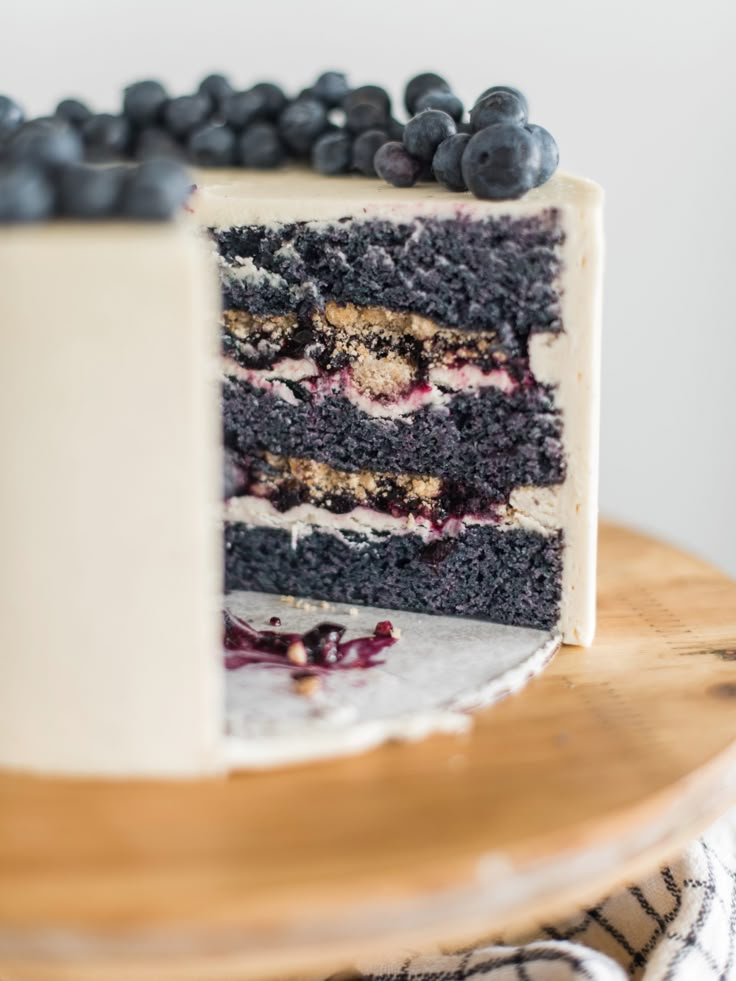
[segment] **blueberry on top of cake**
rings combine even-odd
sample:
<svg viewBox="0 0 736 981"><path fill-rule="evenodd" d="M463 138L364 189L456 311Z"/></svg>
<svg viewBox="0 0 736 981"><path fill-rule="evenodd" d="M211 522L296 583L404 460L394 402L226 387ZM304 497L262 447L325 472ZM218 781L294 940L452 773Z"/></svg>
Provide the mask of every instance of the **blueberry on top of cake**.
<svg viewBox="0 0 736 981"><path fill-rule="evenodd" d="M79 98L62 98L51 116L28 120L16 100L0 94L0 222L30 222L58 216L82 219L167 219L181 209L191 184L180 164L185 160L197 167L274 169L291 160L307 162L322 175L353 173L380 177L396 187L408 187L425 180L436 180L451 191L470 191L479 198L514 199L549 179L557 165L557 146L548 130L528 123L528 102L517 89L501 85L483 91L464 122L464 105L441 76L431 73L418 74L406 85L405 102L411 117L404 125L393 116L390 97L384 88L373 84L350 87L344 72L326 71L292 100L275 83L263 82L238 92L223 74L208 75L193 94L171 96L160 81L148 78L126 86L119 112L94 112ZM143 169L104 167L123 160L145 162Z"/></svg>

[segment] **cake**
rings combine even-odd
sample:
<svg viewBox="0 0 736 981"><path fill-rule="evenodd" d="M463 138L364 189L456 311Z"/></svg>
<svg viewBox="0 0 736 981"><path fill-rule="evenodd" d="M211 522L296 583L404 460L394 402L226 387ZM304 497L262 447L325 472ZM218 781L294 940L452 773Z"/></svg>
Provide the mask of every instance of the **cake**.
<svg viewBox="0 0 736 981"><path fill-rule="evenodd" d="M428 612L486 617L502 623L558 629L567 643L589 644L593 636L596 497L597 306L599 301L600 193L591 183L560 174L517 202L461 201L443 189L400 190L353 177L329 181L305 172L277 172L204 187L191 205L198 223L208 228L217 251L222 281L223 414L226 455L225 556L226 586Z"/></svg>
<svg viewBox="0 0 736 981"><path fill-rule="evenodd" d="M228 755L224 733L223 665L237 670L251 654L222 656L223 591L251 590L288 603L341 604L467 618L522 628L540 670L559 642L589 645L594 633L599 325L601 273L601 191L591 182L556 171L556 145L546 130L529 125L522 94L501 85L482 94L464 124L462 106L439 75L416 76L405 91L411 120L402 130L382 88L347 89L340 73L327 73L292 102L269 82L234 95L213 75L196 95L169 99L160 84L146 81L126 89L122 116L94 115L75 99L60 103L55 119L25 123L13 100L0 101L0 235L2 354L0 359L1 447L6 475L0 517L3 549L0 641L7 652L0 680L0 765L52 772L170 776L214 772L250 754ZM269 660L304 669L292 675L303 696L315 691L310 665L327 668L324 643L338 656L361 649L365 669L400 636L385 615L372 638L343 640L344 626L328 622L298 635L255 630L226 612L225 647L235 634L270 646ZM167 157L184 149L198 169L193 178ZM347 122L336 130L328 115L339 105ZM143 163L109 166L111 159L131 154Z"/></svg>

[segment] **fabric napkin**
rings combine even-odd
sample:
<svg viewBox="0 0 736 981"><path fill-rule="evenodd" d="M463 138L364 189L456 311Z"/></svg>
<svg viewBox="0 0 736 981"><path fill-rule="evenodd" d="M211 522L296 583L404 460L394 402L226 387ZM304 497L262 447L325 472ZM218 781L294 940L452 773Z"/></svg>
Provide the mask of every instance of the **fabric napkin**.
<svg viewBox="0 0 736 981"><path fill-rule="evenodd" d="M621 889L601 902L561 922L541 923L531 934L484 942L459 952L420 954L408 953L391 961L357 963L354 970L332 975L333 981L363 978L375 981L619 981L631 978L652 981L736 981L736 812L729 814L688 847L678 860L664 866L637 884Z"/></svg>

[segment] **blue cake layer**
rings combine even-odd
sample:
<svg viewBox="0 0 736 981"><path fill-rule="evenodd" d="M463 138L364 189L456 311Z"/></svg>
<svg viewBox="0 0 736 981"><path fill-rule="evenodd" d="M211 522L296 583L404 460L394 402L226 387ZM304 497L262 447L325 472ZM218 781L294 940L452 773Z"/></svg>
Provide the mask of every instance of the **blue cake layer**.
<svg viewBox="0 0 736 981"><path fill-rule="evenodd" d="M565 468L561 438L562 422L550 391L541 386L520 388L508 395L493 387L454 395L445 412L426 407L399 419L373 418L342 396L314 397L295 383L296 405L242 380L227 379L223 387L223 411L226 446L244 455L265 450L279 455L313 459L340 470L424 474L482 486L490 497L503 501L515 486L550 485L563 481Z"/></svg>
<svg viewBox="0 0 736 981"><path fill-rule="evenodd" d="M496 330L514 357L524 349L530 332L562 330L557 283L560 270L560 248L564 239L558 210L548 209L534 216L481 218L415 218L408 222L345 219L337 222L304 222L266 226L244 226L210 232L223 259L238 268L237 260L251 260L253 276L226 279L224 287L224 308L242 309L258 314L284 314L320 308L329 300L413 312L463 330Z"/></svg>
<svg viewBox="0 0 736 981"><path fill-rule="evenodd" d="M348 531L337 536L317 529L293 543L290 531L231 523L226 526L226 589L245 589L432 613L484 617L503 623L551 629L559 619L563 543L561 532L548 537L524 530L503 530L491 525L468 526L458 538L440 540L426 546L417 535L375 535L368 538Z"/></svg>

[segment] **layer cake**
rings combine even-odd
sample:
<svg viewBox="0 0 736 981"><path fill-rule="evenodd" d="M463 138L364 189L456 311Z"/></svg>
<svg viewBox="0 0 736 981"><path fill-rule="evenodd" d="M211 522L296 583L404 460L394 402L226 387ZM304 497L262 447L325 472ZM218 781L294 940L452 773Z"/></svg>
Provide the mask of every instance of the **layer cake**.
<svg viewBox="0 0 736 981"><path fill-rule="evenodd" d="M192 204L197 223L208 229L219 262L223 299L221 328L225 457L225 586L428 612L486 617L498 622L559 630L567 643L590 644L594 630L598 377L601 275L601 191L591 182L560 174L513 202L462 199L436 186L402 190L358 178L324 178L302 170L274 173L209 175Z"/></svg>

